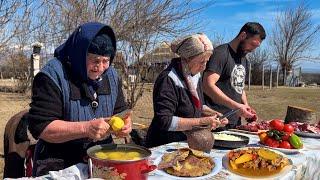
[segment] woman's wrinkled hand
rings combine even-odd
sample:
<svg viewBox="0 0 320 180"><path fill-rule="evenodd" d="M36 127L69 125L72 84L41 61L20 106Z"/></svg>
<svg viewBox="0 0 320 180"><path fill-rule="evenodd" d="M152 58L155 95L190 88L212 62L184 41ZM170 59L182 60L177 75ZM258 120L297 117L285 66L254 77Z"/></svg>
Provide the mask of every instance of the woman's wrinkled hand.
<svg viewBox="0 0 320 180"><path fill-rule="evenodd" d="M222 118L224 119L220 119L221 124L220 127L225 127L229 122L227 118Z"/></svg>
<svg viewBox="0 0 320 180"><path fill-rule="evenodd" d="M120 130L122 131L117 131L113 133L118 137L125 137L129 135L129 134L132 130L132 111L129 111L125 116L123 119L125 124L124 125L122 129Z"/></svg>
<svg viewBox="0 0 320 180"><path fill-rule="evenodd" d="M202 117L200 120L200 125L209 124L211 125L211 129L213 130L219 127L224 127L227 123L228 125L228 119L226 118L220 120L219 118L221 115L221 113L219 113L220 115L217 114L212 116Z"/></svg>
<svg viewBox="0 0 320 180"><path fill-rule="evenodd" d="M86 122L85 127L85 133L86 133L88 138L92 139L95 141L97 141L102 140L106 138L110 135L110 126L107 122L111 119L109 118L97 118L99 119L94 119Z"/></svg>
<svg viewBox="0 0 320 180"><path fill-rule="evenodd" d="M207 117L207 116L211 116L216 115L221 116L223 115L219 112L212 109L206 105L203 105L202 112L202 116Z"/></svg>

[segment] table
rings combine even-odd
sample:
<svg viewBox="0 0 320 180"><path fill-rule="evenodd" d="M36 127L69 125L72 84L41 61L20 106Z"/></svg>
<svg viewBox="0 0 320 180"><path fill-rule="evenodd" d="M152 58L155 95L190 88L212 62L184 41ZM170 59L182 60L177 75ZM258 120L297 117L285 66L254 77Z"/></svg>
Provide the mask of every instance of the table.
<svg viewBox="0 0 320 180"><path fill-rule="evenodd" d="M320 180L320 139L308 138L302 138L304 145L304 149L300 153L296 154L287 155L293 162L293 167L291 171L283 177L277 179L284 180L302 179L309 180ZM59 177L58 179L63 179L61 176L67 176L65 179L84 179L88 177L88 165L80 163L63 170L62 169L63 173L52 172ZM165 153L167 153L166 149L175 149L184 147L188 147L187 142L176 142L152 148L151 147L152 154L150 158L151 161L162 156ZM237 179L242 179L238 177L240 176L235 176L229 173L226 169L222 168L220 172L214 176L207 179L219 180L230 179L232 180ZM224 131L223 132L231 134L236 134L248 136L250 138L249 145L253 146L257 145L259 139L257 135L246 134L238 132ZM222 159L222 157L230 150L212 149L209 156ZM160 176L155 170L149 174L148 180L169 180L169 177ZM51 172L51 175L47 175L35 178L20 178L20 180L31 180L29 179L46 180L57 179L52 177L53 174ZM11 180L10 178L5 180ZM79 174L77 176L74 174Z"/></svg>
<svg viewBox="0 0 320 180"><path fill-rule="evenodd" d="M298 179L315 180L320 180L320 139L308 138L301 138L304 144L304 149L302 149L300 153L294 154L290 154L286 155L293 161L293 167L291 171L283 177L277 179L286 180ZM151 148L152 153L151 160L153 160L165 153L167 153L166 149L175 149L185 147L187 147L187 143L183 142L175 142L168 144L164 145L153 148ZM240 179L239 176L235 176L229 173L226 169L222 168L222 170L216 175L208 179L215 179L219 180L224 179ZM237 132L223 131L226 133L244 135L250 138L249 145L257 145L259 139L257 135L247 134ZM230 150L212 149L210 153L210 157L221 158ZM155 172L151 172L149 175L149 180L168 180L168 177L161 176Z"/></svg>

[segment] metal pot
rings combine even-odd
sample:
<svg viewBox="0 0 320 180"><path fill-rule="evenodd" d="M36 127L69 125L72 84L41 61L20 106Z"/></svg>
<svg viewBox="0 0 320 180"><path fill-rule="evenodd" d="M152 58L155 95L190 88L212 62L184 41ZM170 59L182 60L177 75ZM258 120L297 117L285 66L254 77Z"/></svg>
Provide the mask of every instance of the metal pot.
<svg viewBox="0 0 320 180"><path fill-rule="evenodd" d="M150 165L148 159L151 155L151 151L146 148L139 146L131 144L106 144L104 145L97 145L92 147L87 150L87 153L89 157L89 165L90 177L93 178L114 179L137 180L143 180L147 179L148 173L156 169L156 165ZM103 150L114 150L135 151L139 152L142 156L142 158L138 160L114 160L100 159L94 156L94 153Z"/></svg>

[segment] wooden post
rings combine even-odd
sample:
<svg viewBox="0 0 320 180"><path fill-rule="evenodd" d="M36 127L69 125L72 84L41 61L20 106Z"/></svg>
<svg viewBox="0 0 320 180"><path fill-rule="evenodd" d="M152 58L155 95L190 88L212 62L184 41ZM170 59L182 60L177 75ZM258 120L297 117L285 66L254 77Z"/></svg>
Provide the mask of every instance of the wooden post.
<svg viewBox="0 0 320 180"><path fill-rule="evenodd" d="M277 67L277 71L276 82L276 88L278 88L279 78L279 72L280 68L278 63Z"/></svg>
<svg viewBox="0 0 320 180"><path fill-rule="evenodd" d="M249 72L248 85L248 89L250 92L251 86L251 67L252 69L251 65L251 61L249 64Z"/></svg>
<svg viewBox="0 0 320 180"><path fill-rule="evenodd" d="M264 64L262 67L262 88L264 91Z"/></svg>
<svg viewBox="0 0 320 180"><path fill-rule="evenodd" d="M272 65L270 65L270 78L269 85L269 89L272 89Z"/></svg>
<svg viewBox="0 0 320 180"><path fill-rule="evenodd" d="M283 81L285 87L286 85L287 87L287 77L286 66L284 69L284 83Z"/></svg>
<svg viewBox="0 0 320 180"><path fill-rule="evenodd" d="M299 75L298 84L302 83L301 82L302 72L302 67L300 65L299 71Z"/></svg>
<svg viewBox="0 0 320 180"><path fill-rule="evenodd" d="M293 67L292 70L292 82L291 86L294 87L295 87L295 75L294 71L295 71Z"/></svg>

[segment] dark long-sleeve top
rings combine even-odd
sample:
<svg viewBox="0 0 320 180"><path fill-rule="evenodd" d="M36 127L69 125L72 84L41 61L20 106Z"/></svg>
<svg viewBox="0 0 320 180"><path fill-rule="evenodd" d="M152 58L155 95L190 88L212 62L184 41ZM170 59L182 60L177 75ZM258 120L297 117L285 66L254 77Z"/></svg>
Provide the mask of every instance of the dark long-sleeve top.
<svg viewBox="0 0 320 180"><path fill-rule="evenodd" d="M61 92L54 82L45 74L40 72L40 73L36 75L33 82L32 97L32 102L30 106L29 114L27 116L30 131L33 136L38 139L43 130L54 120L58 120L71 121L64 118L64 111L63 96ZM92 146L96 144L107 143L103 141L93 142L86 145L72 141L69 141L64 143L54 143L44 142L44 147L40 154L38 158L41 159L50 158L54 158L63 159L64 163L63 167L59 167L59 169L67 167L77 163L82 162L83 158L86 154L86 150L84 146L88 147ZM125 102L121 86L121 81L119 81L118 86L118 94L114 108L114 114L118 113L128 108ZM83 98L87 98L88 93L86 93L80 88L78 89L74 86L72 89L71 97L80 96ZM105 84L97 89L97 95L101 91L110 92L110 85L107 83L103 83ZM107 141L110 143L110 140Z"/></svg>
<svg viewBox="0 0 320 180"><path fill-rule="evenodd" d="M54 120L65 120L63 116L64 116L64 112L62 96L61 92L54 82L46 75L43 73L39 73L34 79L33 83L32 96L32 103L30 104L30 108L28 116L29 124L29 128L32 134L37 139L47 125L51 123ZM127 107L124 98L121 86L122 86L121 81L119 81L118 88L118 94L114 110L114 115L126 109ZM101 87L101 89L108 89L110 88L107 83L105 87Z"/></svg>
<svg viewBox="0 0 320 180"><path fill-rule="evenodd" d="M193 103L192 104L191 94L187 88L181 71L179 67L178 68L180 59L173 59L171 63L168 68L161 72L156 81L154 85L153 93L153 97L154 117L150 126L148 130L146 142L148 147L152 147L168 143L186 140L186 136L182 132L174 131L179 117L186 118L194 118L201 117L201 109L197 109ZM201 80L197 81L197 90L201 103L203 103L203 94Z"/></svg>

